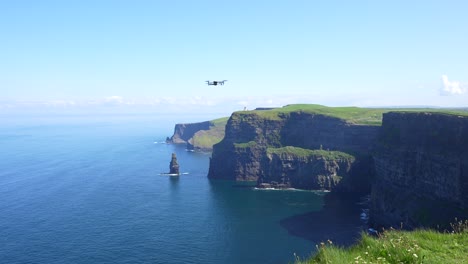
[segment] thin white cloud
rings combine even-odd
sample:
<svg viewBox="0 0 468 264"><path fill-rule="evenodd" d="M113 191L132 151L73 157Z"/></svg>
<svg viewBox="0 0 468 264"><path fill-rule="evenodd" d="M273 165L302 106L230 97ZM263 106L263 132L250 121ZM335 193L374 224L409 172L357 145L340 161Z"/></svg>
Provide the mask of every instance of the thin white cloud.
<svg viewBox="0 0 468 264"><path fill-rule="evenodd" d="M199 96L196 96L189 99L190 103L190 104L194 105L207 106L212 106L216 104L216 102L214 100L207 98Z"/></svg>
<svg viewBox="0 0 468 264"><path fill-rule="evenodd" d="M173 97L162 97L161 99L161 103L164 104L168 104L170 105L177 104L178 101L181 101L177 99L179 98Z"/></svg>
<svg viewBox="0 0 468 264"><path fill-rule="evenodd" d="M116 105L123 104L124 102L124 101L123 97L119 96L111 96L104 99L105 104L112 105Z"/></svg>
<svg viewBox="0 0 468 264"><path fill-rule="evenodd" d="M76 104L76 102L71 100L53 100L51 101L47 101L42 103L46 106L55 107L64 107L75 106Z"/></svg>
<svg viewBox="0 0 468 264"><path fill-rule="evenodd" d="M441 79L442 81L442 85L440 91L441 95L459 95L463 94L467 92L467 88L462 84L458 81L449 81L448 76L446 75L442 75Z"/></svg>

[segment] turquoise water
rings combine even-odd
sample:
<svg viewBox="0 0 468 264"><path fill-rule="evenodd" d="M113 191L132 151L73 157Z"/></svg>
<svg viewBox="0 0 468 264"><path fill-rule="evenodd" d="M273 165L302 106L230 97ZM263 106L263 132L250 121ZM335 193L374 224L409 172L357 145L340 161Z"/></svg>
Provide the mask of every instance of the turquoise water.
<svg viewBox="0 0 468 264"><path fill-rule="evenodd" d="M0 128L0 257L1 263L287 263L294 260L294 253L302 257L309 256L319 242L331 237L346 244L353 240L360 228L359 209L354 200L330 199L319 193L300 191L261 191L233 182L211 181L207 178L209 154L187 152L184 147L162 143L166 137L171 135L174 123L154 116L107 116L103 117L84 117L16 119L2 118ZM159 175L169 170L169 162L174 151L177 155L182 172L188 173L177 177Z"/></svg>

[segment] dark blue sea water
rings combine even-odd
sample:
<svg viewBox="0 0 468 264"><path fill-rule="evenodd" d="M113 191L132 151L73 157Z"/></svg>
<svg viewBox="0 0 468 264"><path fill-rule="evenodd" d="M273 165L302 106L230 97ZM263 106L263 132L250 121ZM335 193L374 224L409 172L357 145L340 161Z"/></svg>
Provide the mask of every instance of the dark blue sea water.
<svg viewBox="0 0 468 264"><path fill-rule="evenodd" d="M261 191L234 182L211 181L207 178L209 154L187 152L184 147L161 143L172 134L174 122L155 116L109 116L95 117L71 116L70 117L0 118L0 263L286 263L294 261L294 255L308 257L315 249L316 244L329 238L339 243L348 244L356 237L362 224L359 218L360 210L355 199L344 199L307 191ZM176 154L182 171L188 173L178 177L162 176L160 172L168 172L172 152Z"/></svg>

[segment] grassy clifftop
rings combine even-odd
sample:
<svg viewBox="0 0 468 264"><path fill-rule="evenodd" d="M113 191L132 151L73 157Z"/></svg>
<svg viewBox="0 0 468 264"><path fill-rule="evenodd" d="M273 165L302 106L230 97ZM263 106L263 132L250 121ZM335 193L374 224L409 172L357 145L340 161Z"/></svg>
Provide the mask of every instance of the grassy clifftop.
<svg viewBox="0 0 468 264"><path fill-rule="evenodd" d="M226 118L221 118L210 121L210 129L206 130L201 130L195 133L190 142L194 147L199 149L208 150L212 149L213 145L219 142L223 139L225 132L225 128L228 118L229 117L224 117Z"/></svg>
<svg viewBox="0 0 468 264"><path fill-rule="evenodd" d="M324 242L317 246L318 252L311 259L302 261L298 259L295 263L371 263L446 263L468 263L468 230L466 227L468 221L463 222L458 222L455 226L454 232L441 233L433 230L419 230L411 231L391 230L383 232L377 237L373 237L366 234L363 234L360 240L352 247L345 249L333 245L332 241Z"/></svg>
<svg viewBox="0 0 468 264"><path fill-rule="evenodd" d="M292 105L288 105L280 108L276 108L269 110L264 110L242 111L236 113L254 113L262 117L275 120L276 119L280 119L281 116L289 114L293 112L301 112L325 115L342 119L354 124L373 125L381 125L382 121L382 114L391 111L414 112L440 112L449 114L468 115L468 110L458 109L448 109L426 108L371 108L349 107L330 107L314 104L296 104Z"/></svg>

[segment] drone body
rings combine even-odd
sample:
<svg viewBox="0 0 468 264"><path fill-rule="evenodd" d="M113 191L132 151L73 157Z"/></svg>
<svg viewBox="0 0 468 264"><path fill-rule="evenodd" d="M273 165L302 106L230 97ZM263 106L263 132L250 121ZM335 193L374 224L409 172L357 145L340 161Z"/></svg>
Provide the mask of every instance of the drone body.
<svg viewBox="0 0 468 264"><path fill-rule="evenodd" d="M224 85L224 82L228 80L223 80L221 81L213 81L209 82L211 81L206 81L207 85L213 85L215 86L220 85Z"/></svg>

